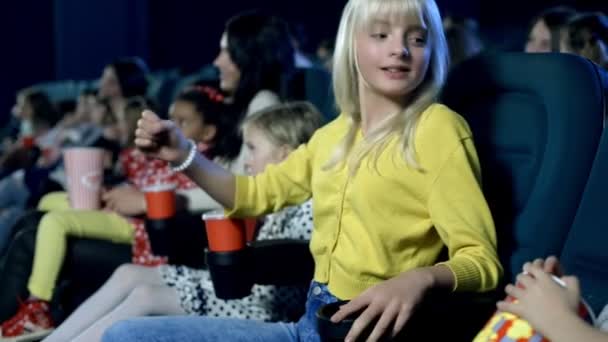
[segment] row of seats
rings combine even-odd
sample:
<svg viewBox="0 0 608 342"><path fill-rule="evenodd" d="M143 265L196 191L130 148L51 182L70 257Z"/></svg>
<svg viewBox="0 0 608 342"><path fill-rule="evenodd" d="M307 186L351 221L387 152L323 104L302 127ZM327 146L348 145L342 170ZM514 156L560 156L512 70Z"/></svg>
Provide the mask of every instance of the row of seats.
<svg viewBox="0 0 608 342"><path fill-rule="evenodd" d="M200 80L210 80L217 79L217 73L214 68L210 68L206 67L194 73L184 76L181 75L178 69L171 69L154 71L148 74L147 78L148 82L148 87L146 96L158 103L161 108L166 109L177 94L179 90L190 84ZM62 80L37 83L33 87L45 92L53 102L57 102L76 100L81 93L85 90L98 88L98 79L94 80Z"/></svg>
<svg viewBox="0 0 608 342"><path fill-rule="evenodd" d="M495 220L499 242L499 257L505 269L505 282L512 282L525 261L556 254L560 257L567 272L580 277L584 297L597 313L608 301L608 253L604 247L608 240L608 217L605 213L608 194L608 132L605 128L608 92L608 75L590 61L572 55L507 53L481 56L462 63L451 72L441 100L466 118L472 129L482 168L483 188ZM436 337L428 334L446 334L456 341L470 341L494 309L495 299L505 297L500 286L495 293L487 295L453 295L423 304L424 320L412 320L421 337L431 341ZM305 244L286 241L265 242L255 245L253 256L257 283L274 284L303 283L310 281L313 264ZM444 329L432 329L441 323ZM295 248L288 247L291 242Z"/></svg>
<svg viewBox="0 0 608 342"><path fill-rule="evenodd" d="M331 85L331 76L327 70L316 67L297 69L284 85L283 95L289 100L307 100L316 105L328 121L337 115ZM200 82L210 83L218 80L219 76L216 68L211 65L207 65L196 72L185 76L181 75L177 69L162 70L151 72L148 76L149 83L146 96L157 104L160 111L164 114L171 103L183 89L190 85ZM80 81L66 80L65 81L45 82L34 85L34 87L43 91L55 102L70 100L75 100L83 90L97 87L98 80L84 80Z"/></svg>

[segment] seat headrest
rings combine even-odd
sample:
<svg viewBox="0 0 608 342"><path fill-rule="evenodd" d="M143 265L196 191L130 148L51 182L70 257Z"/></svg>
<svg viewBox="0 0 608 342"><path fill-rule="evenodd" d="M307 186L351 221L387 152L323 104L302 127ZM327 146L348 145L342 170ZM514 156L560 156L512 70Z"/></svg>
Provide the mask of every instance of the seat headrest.
<svg viewBox="0 0 608 342"><path fill-rule="evenodd" d="M593 63L574 55L506 53L475 57L459 65L450 73L442 95L443 102L463 116L471 126L482 169L483 189L493 214L497 229L500 259L505 267L507 279L520 271L523 263L534 258L560 252L572 223L594 159L602 129L604 98L604 88Z"/></svg>

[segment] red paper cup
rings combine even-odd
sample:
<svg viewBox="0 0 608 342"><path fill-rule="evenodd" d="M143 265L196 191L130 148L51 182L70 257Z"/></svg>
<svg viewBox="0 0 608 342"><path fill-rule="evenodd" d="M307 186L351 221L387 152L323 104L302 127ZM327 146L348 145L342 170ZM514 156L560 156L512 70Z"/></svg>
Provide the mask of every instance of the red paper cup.
<svg viewBox="0 0 608 342"><path fill-rule="evenodd" d="M252 242L255 238L257 227L257 218L245 218L243 220L245 228L246 238L246 242Z"/></svg>
<svg viewBox="0 0 608 342"><path fill-rule="evenodd" d="M26 148L30 148L34 146L35 144L35 138L32 136L23 136L21 139L21 143L22 147Z"/></svg>
<svg viewBox="0 0 608 342"><path fill-rule="evenodd" d="M207 235L209 250L215 252L225 252L241 250L245 247L247 240L247 235L244 219L233 219L225 217L224 212L212 212L204 214L202 217L205 223Z"/></svg>
<svg viewBox="0 0 608 342"><path fill-rule="evenodd" d="M174 216L176 211L175 200L175 184L159 184L146 187L143 190L145 194L147 218L152 219L166 219Z"/></svg>
<svg viewBox="0 0 608 342"><path fill-rule="evenodd" d="M70 204L73 209L95 210L100 209L100 204L101 185L103 178L104 150L97 148L68 148L63 151L64 164L67 177L67 187Z"/></svg>

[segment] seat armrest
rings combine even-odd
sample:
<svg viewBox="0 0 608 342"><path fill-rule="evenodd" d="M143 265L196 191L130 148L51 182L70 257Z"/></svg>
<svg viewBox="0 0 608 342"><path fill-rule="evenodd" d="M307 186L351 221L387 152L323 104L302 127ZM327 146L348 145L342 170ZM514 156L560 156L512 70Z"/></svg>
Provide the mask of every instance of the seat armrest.
<svg viewBox="0 0 608 342"><path fill-rule="evenodd" d="M103 284L120 264L131 262L131 245L125 244L120 244L102 240L79 238L70 238L68 241L68 246L62 275L78 282L82 287L82 282L99 285Z"/></svg>
<svg viewBox="0 0 608 342"><path fill-rule="evenodd" d="M412 340L416 341L429 340L472 341L477 334L484 326L496 310L496 301L504 298L504 291L494 291L483 293L434 291L428 294L396 340Z"/></svg>
<svg viewBox="0 0 608 342"><path fill-rule="evenodd" d="M309 249L309 241L301 240L282 239L280 240L271 240L255 241L249 244L252 260L251 266L254 283L262 285L308 285L313 278L314 266L314 262Z"/></svg>

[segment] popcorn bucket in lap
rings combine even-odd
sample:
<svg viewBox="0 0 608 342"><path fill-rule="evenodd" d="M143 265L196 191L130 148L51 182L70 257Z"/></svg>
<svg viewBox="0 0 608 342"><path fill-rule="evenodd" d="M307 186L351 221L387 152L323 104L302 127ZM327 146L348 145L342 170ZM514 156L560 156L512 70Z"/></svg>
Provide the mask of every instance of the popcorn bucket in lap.
<svg viewBox="0 0 608 342"><path fill-rule="evenodd" d="M484 327L475 338L472 342L550 342L549 340L534 330L532 326L525 320L509 312L496 311ZM593 312L582 298L579 307L579 316L592 324L595 320ZM565 286L562 280L554 276L553 279L562 286ZM512 297L508 296L506 301L515 301ZM521 288L521 283L516 285Z"/></svg>
<svg viewBox="0 0 608 342"><path fill-rule="evenodd" d="M96 210L100 208L100 197L104 166L104 150L97 148L68 148L63 151L64 162L67 178L67 188L71 208L76 209Z"/></svg>
<svg viewBox="0 0 608 342"><path fill-rule="evenodd" d="M509 341L534 342L549 342L547 339L534 331L528 322L508 312L496 311L484 328L480 331L473 341L474 342L505 342Z"/></svg>

